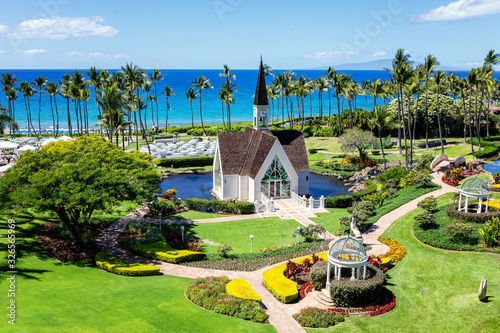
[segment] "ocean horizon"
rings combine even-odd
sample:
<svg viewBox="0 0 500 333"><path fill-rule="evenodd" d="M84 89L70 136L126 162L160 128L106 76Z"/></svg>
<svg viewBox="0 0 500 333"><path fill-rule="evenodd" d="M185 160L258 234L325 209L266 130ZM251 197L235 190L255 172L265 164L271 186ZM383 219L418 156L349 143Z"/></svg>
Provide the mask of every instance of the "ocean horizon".
<svg viewBox="0 0 500 333"><path fill-rule="evenodd" d="M169 98L171 108L168 121L169 126L186 126L191 125L191 112L189 103L184 93L189 87L193 87L192 82L194 78L203 75L208 79L214 88L202 90L202 108L204 124L222 124L222 104L218 97L219 90L225 78L218 76L223 70L213 69L160 69L164 79L157 82L157 93L159 104L159 127L165 127L166 105L166 100L162 93L166 85L172 87L175 96ZM253 100L257 79L258 69L239 69L230 71L236 75L235 83L237 90L234 95L235 103L231 105L231 122L252 122ZM0 74L11 72L18 81L15 87L19 87L19 82L26 81L31 84L37 76L44 76L48 81L58 82L64 73L72 74L76 69L2 69ZM376 78L383 80L389 80L389 72L381 70L340 70L337 72L351 75L353 80L360 84L365 80L371 81ZM42 88L42 95L40 123L42 128L48 129L53 127L49 95L44 93ZM15 103L14 112L15 118L21 130L27 130L27 112L22 94L18 92L18 97ZM94 101L95 97L93 86L87 87L91 94L87 107L89 115L89 126L93 128L97 127L98 109ZM59 94L56 98L59 117L59 128L67 128L67 109L66 100ZM318 94L315 90L311 97L304 98L304 107L308 116L312 105L312 112L317 115L319 107ZM331 109L331 114L337 114L337 100L332 96L329 103L328 94L323 93L323 114L328 115ZM38 89L30 99L30 103L33 125L38 131ZM373 97L358 96L354 102L355 107L369 110L373 110ZM320 76L325 75L325 70L316 70L291 70L297 75L303 75L313 80ZM199 97L192 102L195 125L200 123ZM151 105L149 101L146 113L146 121L148 129L153 126ZM70 99L69 110L73 128L75 128L76 118L73 104ZM0 94L0 104L7 107L7 100L2 90ZM467 71L457 71L456 76L463 77L467 75ZM294 114L297 115L297 98L293 99ZM87 80L88 69L79 69ZM347 100L343 100L343 109L348 109ZM265 83L270 84L273 78L268 76ZM274 99L274 110L278 108L278 101ZM493 77L500 79L500 73L494 73ZM112 74L120 69L107 69ZM273 101L269 100L271 113L273 108ZM156 124L156 108L154 104L154 120ZM274 70L275 74L288 70ZM149 93L154 95L154 84ZM379 99L377 105L382 105L383 101ZM141 96L145 97L147 93L141 92ZM153 70L143 70L149 74ZM342 104L342 97L339 104Z"/></svg>

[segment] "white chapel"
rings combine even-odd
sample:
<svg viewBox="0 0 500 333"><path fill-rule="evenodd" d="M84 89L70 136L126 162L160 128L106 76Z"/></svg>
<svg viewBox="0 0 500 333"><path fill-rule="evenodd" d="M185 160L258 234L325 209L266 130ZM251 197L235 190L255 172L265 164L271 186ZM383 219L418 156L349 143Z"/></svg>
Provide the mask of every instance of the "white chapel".
<svg viewBox="0 0 500 333"><path fill-rule="evenodd" d="M283 198L290 197L292 191L300 195L309 194L309 165L303 133L297 130L269 130L269 108L263 64L261 58L253 108L253 128L246 127L244 132L238 132L218 133L213 168L213 191L220 200L234 200L256 202L261 202L261 195L270 198Z"/></svg>

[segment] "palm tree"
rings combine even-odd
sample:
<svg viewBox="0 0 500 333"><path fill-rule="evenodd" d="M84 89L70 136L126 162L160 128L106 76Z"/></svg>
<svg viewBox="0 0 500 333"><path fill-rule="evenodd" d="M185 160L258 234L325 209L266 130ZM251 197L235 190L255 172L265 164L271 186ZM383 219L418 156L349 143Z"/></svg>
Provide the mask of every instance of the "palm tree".
<svg viewBox="0 0 500 333"><path fill-rule="evenodd" d="M97 100L97 92L99 88L100 90L101 80L100 74L97 70L96 67L91 67L89 71L87 73L88 78L89 76L89 80L85 82L85 84L90 85L94 88L95 99L94 100L98 108L99 115L101 115L101 112L99 104ZM102 127L100 130L101 137L103 135L102 131Z"/></svg>
<svg viewBox="0 0 500 333"><path fill-rule="evenodd" d="M145 100L146 102L146 106L144 114L144 126L146 130L148 129L147 122L147 106L148 108L147 102L149 99L149 93L153 85L151 81L145 77L141 85L143 93L144 92L146 92L146 96ZM154 118L154 112L152 107L151 112L152 117L153 121L153 125L155 123Z"/></svg>
<svg viewBox="0 0 500 333"><path fill-rule="evenodd" d="M219 76L225 78L225 81L224 88L229 91L230 83L232 83L230 79L234 80L236 79L236 75L231 73L230 71L230 67L225 64L222 66L224 67L223 72L219 73ZM231 103L229 102L230 94L226 94L227 119L228 127L229 132L231 132L231 124L230 109L230 105ZM236 91L236 88L233 89Z"/></svg>
<svg viewBox="0 0 500 333"><path fill-rule="evenodd" d="M1 75L0 82L3 86L3 90L7 98L8 102L8 110L9 116L10 116L15 120L14 114L13 111L13 102L9 99L8 95L9 91L13 89L14 85L19 81L15 77L15 76L8 72L9 73L4 73ZM12 128L11 131L12 133Z"/></svg>
<svg viewBox="0 0 500 333"><path fill-rule="evenodd" d="M471 150L473 155L473 159L475 159L475 155L473 145L472 134L471 121L472 123L471 112L471 108L472 92L473 88L477 85L478 79L478 70L473 68L468 73L467 81L469 90L469 104L468 109L469 127L471 146Z"/></svg>
<svg viewBox="0 0 500 333"><path fill-rule="evenodd" d="M120 120L117 118L124 118L125 113L122 110L127 100L126 96L118 87L118 83L116 83L103 85L102 91L98 92L97 99L100 109L102 109L102 114L98 115L98 119L103 127L108 129L109 139L112 143L113 134L116 134L116 144L118 148L118 137L119 133L117 123L119 122L123 124L124 120Z"/></svg>
<svg viewBox="0 0 500 333"><path fill-rule="evenodd" d="M16 88L17 90L23 94L27 115L28 129L28 137L30 137L31 133L30 129L32 128L35 134L36 136L37 134L35 129L33 126L31 116L31 111L29 99L33 94L35 90L35 88L29 85L29 83L25 81L21 81L20 86Z"/></svg>
<svg viewBox="0 0 500 333"><path fill-rule="evenodd" d="M70 86L71 84L69 75L67 73L63 74L62 79L59 81L61 85L61 89L60 92L62 96L66 99L67 113L68 130L70 137L73 137L71 119L69 107L69 99L71 98L70 93Z"/></svg>
<svg viewBox="0 0 500 333"><path fill-rule="evenodd" d="M48 82L45 88L45 93L49 94L50 101L51 111L52 116L54 133L54 137L57 138L59 126L59 120L58 116L57 107L56 95L57 95L59 91L58 84L54 82ZM55 116L54 118L53 104L52 100L54 99L56 112L56 118ZM56 119L57 117L57 127L55 118Z"/></svg>
<svg viewBox="0 0 500 333"><path fill-rule="evenodd" d="M494 69L494 65L498 64L500 61L500 54L496 53L495 52L494 50L490 50L487 54L484 60L483 68L488 72L491 72L492 76L493 75ZM487 121L486 119L487 127L487 137L489 137L489 117L490 109L489 98L488 101L488 107L486 115ZM489 82L489 86L491 87L492 82Z"/></svg>
<svg viewBox="0 0 500 333"><path fill-rule="evenodd" d="M39 108L38 117L39 133L41 133L41 96L42 88L46 85L47 81L44 76L40 76L36 78L35 77L34 82L31 83L33 84L38 88L39 96Z"/></svg>
<svg viewBox="0 0 500 333"><path fill-rule="evenodd" d="M270 99L272 104L271 117L271 124L273 123L274 117L275 108L274 105L274 100L278 98L279 96L279 94L273 84L270 84L266 86L267 94L268 98Z"/></svg>
<svg viewBox="0 0 500 333"><path fill-rule="evenodd" d="M329 67L326 72L326 77L329 83L328 88L329 109L329 119L331 116L331 94L330 89L332 86L332 84L333 76L336 75L336 71L331 67Z"/></svg>
<svg viewBox="0 0 500 333"><path fill-rule="evenodd" d="M431 55L428 55L424 60L423 72L425 76L425 94L426 92L425 101L425 107L426 129L426 149L429 150L428 143L429 124L428 115L428 105L427 101L428 97L428 84L429 78L432 74L436 66L440 65L436 58Z"/></svg>
<svg viewBox="0 0 500 333"><path fill-rule="evenodd" d="M168 113L171 109L171 107L169 101L169 97L175 96L175 93L172 92L172 88L171 87L167 85L164 89L164 93L163 91L162 94L166 99L166 125L165 132L167 135L168 131Z"/></svg>
<svg viewBox="0 0 500 333"><path fill-rule="evenodd" d="M151 80L154 84L155 97L156 107L156 123L157 125L156 130L156 134L158 134L159 126L159 115L158 108L157 89L157 82L163 79L164 78L161 74L160 70L154 68L153 73L149 74L149 76ZM153 117L153 121L154 123L154 119Z"/></svg>
<svg viewBox="0 0 500 333"><path fill-rule="evenodd" d="M379 141L381 149L383 159L384 167L384 171L386 171L386 160L383 145L382 139L381 132L385 130L389 130L395 127L396 125L392 116L392 115L384 111L384 106L376 107L369 121L373 127L377 128L379 136Z"/></svg>
<svg viewBox="0 0 500 333"><path fill-rule="evenodd" d="M15 100L17 99L18 95L14 89L10 88L6 93L6 96L10 106L11 106L11 110L10 115L15 122ZM15 128L12 128L12 137L15 138Z"/></svg>
<svg viewBox="0 0 500 333"><path fill-rule="evenodd" d="M90 98L90 91L85 88L81 88L83 89L80 89L80 100L83 101L83 107L84 119L85 131L88 137L89 135L89 125L88 114L87 105Z"/></svg>
<svg viewBox="0 0 500 333"><path fill-rule="evenodd" d="M353 124L353 113L352 100L355 99L359 92L359 86L355 81L351 81L350 77L349 75L344 83L345 84L342 88L342 92L343 96L347 99L349 106L349 128L352 128Z"/></svg>
<svg viewBox="0 0 500 333"><path fill-rule="evenodd" d="M323 109L322 94L323 92L328 90L328 86L329 86L328 82L326 78L322 76L319 76L315 81L315 88L318 92L319 108L319 118L317 121L316 128L314 133L313 136L316 136L317 131L319 127L319 123L322 119L323 115Z"/></svg>
<svg viewBox="0 0 500 333"><path fill-rule="evenodd" d="M0 103L0 135L4 135L4 129L7 125L14 130L18 129L18 125L15 121L9 114L9 110L2 105Z"/></svg>
<svg viewBox="0 0 500 333"><path fill-rule="evenodd" d="M194 89L193 87L189 87L188 91L185 92L185 95L188 100L190 104L192 119L192 128L194 128L194 116L192 106L192 101L197 98L198 94L197 93Z"/></svg>
<svg viewBox="0 0 500 333"><path fill-rule="evenodd" d="M206 136L206 133L204 127L202 113L202 101L201 94L202 90L210 88L213 88L208 79L202 75L201 74L197 80L196 76L192 82L192 84L193 84L198 88L199 92L198 94L200 98L199 97L200 105L200 117L203 134L203 136Z"/></svg>
<svg viewBox="0 0 500 333"><path fill-rule="evenodd" d="M334 71L332 74L332 77L330 81L331 85L335 92L335 96L337 104L338 112L338 135L340 138L341 132L341 125L340 120L341 116L340 103L339 99L343 88L343 82L345 81L346 77L345 73L338 74Z"/></svg>
<svg viewBox="0 0 500 333"><path fill-rule="evenodd" d="M434 82L436 86L437 90L437 108L438 122L438 126L441 144L442 152L443 155L444 153L444 146L442 136L441 126L440 117L440 110L439 97L441 84L444 82L446 75L443 71L439 70L435 74L434 78Z"/></svg>
<svg viewBox="0 0 500 333"><path fill-rule="evenodd" d="M274 77L274 73L270 65L267 64L263 64L263 69L265 77L266 76L270 76Z"/></svg>

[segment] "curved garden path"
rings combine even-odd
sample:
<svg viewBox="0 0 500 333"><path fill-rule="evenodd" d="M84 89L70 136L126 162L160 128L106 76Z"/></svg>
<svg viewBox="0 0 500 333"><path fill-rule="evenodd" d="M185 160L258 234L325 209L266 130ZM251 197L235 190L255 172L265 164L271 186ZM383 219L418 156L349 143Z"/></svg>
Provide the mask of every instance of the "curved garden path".
<svg viewBox="0 0 500 333"><path fill-rule="evenodd" d="M308 294L300 303L286 304L279 301L263 286L262 273L272 267L283 263L280 263L251 272L239 271L230 271L200 268L171 264L145 258L132 253L119 246L117 239L127 222L131 220L147 223L158 223L158 220L144 219L145 208L141 207L117 221L104 230L97 238L96 242L99 248L121 259L147 264L151 264L159 267L162 274L194 279L199 277L227 275L230 279L244 278L259 295L266 306L270 324L274 326L278 332L306 332L292 316L301 309L309 306L324 307L314 298L312 293ZM369 254L381 254L387 252L388 247L378 242L378 238L394 221L417 207L417 203L427 196L439 196L450 192L459 191L455 188L445 184L441 180L443 169L447 166L447 162L441 162L431 173L434 182L442 186L442 188L424 195L403 205L382 217L369 229L363 235L364 242L372 246ZM225 217L206 220L166 220L165 223L212 223L240 219L255 218L255 216L247 217L241 216L237 217Z"/></svg>

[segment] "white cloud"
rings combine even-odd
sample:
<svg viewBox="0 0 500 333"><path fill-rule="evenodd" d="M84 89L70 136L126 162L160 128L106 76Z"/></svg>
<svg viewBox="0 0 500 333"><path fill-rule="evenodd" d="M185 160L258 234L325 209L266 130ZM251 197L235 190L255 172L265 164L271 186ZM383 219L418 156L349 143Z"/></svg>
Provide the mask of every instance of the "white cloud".
<svg viewBox="0 0 500 333"><path fill-rule="evenodd" d="M85 55L81 52L73 51L69 53L68 54L68 55L73 56L80 56Z"/></svg>
<svg viewBox="0 0 500 333"><path fill-rule="evenodd" d="M383 51L374 51L373 53L373 57L375 58L385 56L387 55L387 52Z"/></svg>
<svg viewBox="0 0 500 333"><path fill-rule="evenodd" d="M284 25L288 25L288 21L282 21L281 24Z"/></svg>
<svg viewBox="0 0 500 333"><path fill-rule="evenodd" d="M32 50L21 51L26 55L37 55L46 54L47 52L47 50L43 49L30 49Z"/></svg>
<svg viewBox="0 0 500 333"><path fill-rule="evenodd" d="M0 50L0 54L2 54L6 52L4 50Z"/></svg>
<svg viewBox="0 0 500 333"><path fill-rule="evenodd" d="M484 64L483 63L477 62L469 62L465 63L461 63L455 64L452 66L458 67L470 69L471 68L475 68L480 67Z"/></svg>
<svg viewBox="0 0 500 333"><path fill-rule="evenodd" d="M439 7L422 14L413 16L410 20L415 21L443 21L462 20L477 17L485 16L500 13L500 1L496 0L458 0L447 5Z"/></svg>
<svg viewBox="0 0 500 333"><path fill-rule="evenodd" d="M3 34L7 32L8 31L8 27L3 25L0 25L0 34Z"/></svg>
<svg viewBox="0 0 500 333"><path fill-rule="evenodd" d="M357 52L353 51L335 51L333 52L321 52L313 54L307 54L306 53L305 58L312 59L337 59L347 55L354 55L358 54Z"/></svg>
<svg viewBox="0 0 500 333"><path fill-rule="evenodd" d="M62 17L55 16L50 18L24 21L8 32L7 37L15 39L34 38L65 39L72 36L77 37L109 37L116 34L120 31L112 27L99 24L105 20L101 17L82 17L78 18Z"/></svg>

